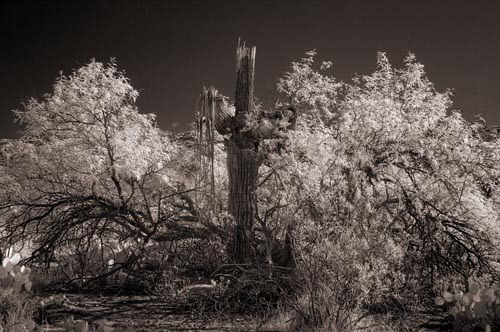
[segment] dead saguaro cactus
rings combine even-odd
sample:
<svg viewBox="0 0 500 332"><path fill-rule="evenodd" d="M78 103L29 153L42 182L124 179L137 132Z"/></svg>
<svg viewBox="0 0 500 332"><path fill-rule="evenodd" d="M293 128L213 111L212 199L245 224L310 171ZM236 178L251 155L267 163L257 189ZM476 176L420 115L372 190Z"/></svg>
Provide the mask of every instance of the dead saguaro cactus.
<svg viewBox="0 0 500 332"><path fill-rule="evenodd" d="M210 187L210 193L213 197L215 190L214 159L214 153L216 141L216 131L220 134L225 135L230 133L231 124L234 118L234 108L230 107L226 100L227 98L222 95L213 87L209 88L203 87L199 99L196 109L196 141L197 155L200 171L197 175L197 185L201 188Z"/></svg>
<svg viewBox="0 0 500 332"><path fill-rule="evenodd" d="M261 163L258 152L259 143L251 130L243 130L248 127L250 119L256 117L253 100L256 47L247 48L244 43L238 45L237 54L237 76L235 98L235 118L231 130L231 138L226 141L229 182L228 211L234 218L236 226L234 234L232 253L233 258L236 263L246 263L250 261L252 252L251 239L256 207L256 192L259 167Z"/></svg>
<svg viewBox="0 0 500 332"><path fill-rule="evenodd" d="M247 48L244 43L238 42L236 68L237 75L235 97L235 113L231 112L223 96L219 94L214 88L202 90L198 109L199 137L205 136L208 140L213 137L214 129L226 137L225 142L227 154L227 165L229 181L228 206L228 211L234 219L235 226L230 254L235 263L250 263L254 257L252 244L254 223L256 219L257 201L256 192L258 181L258 171L263 159L259 146L263 139L279 137L278 130L292 129L295 123L296 111L292 108L267 112L257 110L254 103L254 84L256 47ZM263 131L259 123L271 124L271 130ZM278 122L283 124L284 113L288 114L285 120L286 126L279 129ZM213 148L206 148L207 153L213 153Z"/></svg>

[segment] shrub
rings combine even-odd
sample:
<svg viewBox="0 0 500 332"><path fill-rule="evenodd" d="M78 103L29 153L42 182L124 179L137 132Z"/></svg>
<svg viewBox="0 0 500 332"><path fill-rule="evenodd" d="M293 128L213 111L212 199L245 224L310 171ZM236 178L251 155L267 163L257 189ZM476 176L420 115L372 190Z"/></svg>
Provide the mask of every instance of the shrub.
<svg viewBox="0 0 500 332"><path fill-rule="evenodd" d="M34 307L29 296L25 294L17 292L14 288L2 288L0 290L0 327L2 327L4 331L15 332L19 332L32 331L36 326L33 320Z"/></svg>
<svg viewBox="0 0 500 332"><path fill-rule="evenodd" d="M319 227L309 227L304 222L299 237L306 236L313 241L298 241L299 247L298 272L300 276L297 283L298 296L289 299L294 314L292 326L292 330L301 331L346 331L353 330L367 315L369 307L385 300L388 294L394 294L391 290L398 282L397 273L391 272L399 261L400 257L397 246L389 241L373 236L360 236L351 226L337 229L338 233L327 233Z"/></svg>

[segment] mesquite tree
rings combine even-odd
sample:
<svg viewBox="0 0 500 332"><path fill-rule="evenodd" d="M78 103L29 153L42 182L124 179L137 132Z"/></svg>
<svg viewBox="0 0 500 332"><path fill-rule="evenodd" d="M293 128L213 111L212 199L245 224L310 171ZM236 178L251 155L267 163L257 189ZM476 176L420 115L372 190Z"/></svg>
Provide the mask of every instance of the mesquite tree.
<svg viewBox="0 0 500 332"><path fill-rule="evenodd" d="M206 236L207 232L197 227L190 205L190 198L186 195L188 183L177 170L178 147L156 126L154 114L140 114L135 104L138 93L113 61L107 65L93 61L68 75L57 78L52 92L39 100L33 99L26 103L23 110L15 112L16 119L24 126L22 136L3 145L0 150L0 245L31 242L33 257L45 258L67 246L87 248L94 239L107 246L112 242L129 243L138 252L151 243Z"/></svg>
<svg viewBox="0 0 500 332"><path fill-rule="evenodd" d="M287 133L291 148L284 153L268 157L267 161L278 174L287 189L284 193L295 225L296 252L302 264L306 261L305 271L317 264L320 250L327 258L321 264L321 269L336 274L339 261L347 268L350 262L353 271L371 280L379 279L377 289L390 285L385 276L390 275L393 279L435 282L440 277L456 274L466 277L476 271L499 271L497 259L500 241L498 209L500 200L498 186L500 171L500 139L483 139L483 124L467 122L459 112L452 109L451 93L437 91L426 75L421 64L409 53L402 68L394 68L383 52L378 54L377 69L373 74L355 77L351 83L340 83L323 71L330 63L314 64L314 52L309 52L306 57L292 64L291 69L279 82L278 89L301 109L296 130ZM327 267L326 261L333 263Z"/></svg>

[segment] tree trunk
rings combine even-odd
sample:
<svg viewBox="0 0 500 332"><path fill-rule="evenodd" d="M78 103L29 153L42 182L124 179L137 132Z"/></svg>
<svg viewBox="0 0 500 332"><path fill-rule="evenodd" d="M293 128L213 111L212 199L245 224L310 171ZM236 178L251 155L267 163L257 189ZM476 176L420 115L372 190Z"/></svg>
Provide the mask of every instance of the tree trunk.
<svg viewBox="0 0 500 332"><path fill-rule="evenodd" d="M233 237L232 255L235 263L247 263L251 261L253 252L251 244L256 205L256 192L258 171L260 164L258 152L258 142L250 130L245 130L249 118L255 117L253 103L253 89L255 61L255 47L247 48L239 43L237 53L237 76L235 100L235 118L231 130L231 138L226 141L229 185L228 210L235 220L236 226Z"/></svg>

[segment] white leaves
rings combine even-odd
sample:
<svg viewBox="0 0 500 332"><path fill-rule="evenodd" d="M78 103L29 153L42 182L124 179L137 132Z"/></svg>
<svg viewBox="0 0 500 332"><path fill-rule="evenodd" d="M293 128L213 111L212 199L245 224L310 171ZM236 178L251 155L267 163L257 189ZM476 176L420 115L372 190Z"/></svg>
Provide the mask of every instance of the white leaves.
<svg viewBox="0 0 500 332"><path fill-rule="evenodd" d="M321 63L320 70L326 70L332 67L333 63L330 61L324 61Z"/></svg>
<svg viewBox="0 0 500 332"><path fill-rule="evenodd" d="M338 91L343 86L332 77L324 75L321 72L331 67L331 62L322 62L318 69L313 68L315 51L306 52L306 56L299 61L292 63L290 71L286 73L279 81L277 85L278 91L286 96L293 104L332 110Z"/></svg>
<svg viewBox="0 0 500 332"><path fill-rule="evenodd" d="M45 96L44 100L40 101L31 98L26 105L24 111L15 113L18 121L22 123L25 129L24 136L32 138L45 138L56 137L60 139L67 137L76 137L75 133L87 128L92 130L86 132L89 136L103 134L97 127L109 124L110 118L123 110L135 110L133 103L138 94L132 87L122 73L118 71L114 62L105 65L92 60L90 63L82 67L71 75L61 77L57 79L52 93Z"/></svg>
<svg viewBox="0 0 500 332"><path fill-rule="evenodd" d="M432 228L432 240L440 248L451 248L450 243L460 243L475 253L480 240L491 240L492 247L500 248L498 205L500 199L497 181L500 174L500 149L482 140L475 125L468 123L459 112L451 110L450 91L438 92L426 76L423 65L419 64L412 53L406 57L402 68L393 67L383 52L377 55L377 70L372 74L358 77L350 84L343 84L341 91L334 78L325 76L320 70L313 69L315 52L310 52L305 59L292 64L291 70L280 80L279 90L302 107L295 132L289 134L288 154L272 157L272 168L280 171L280 179L289 192L287 202L297 202L297 211L303 211L316 227L349 221L357 225L363 223L383 229L385 225L397 225L400 218L406 222ZM322 104L334 115L329 122L320 113L317 100L330 99ZM478 304L477 284L472 284L466 301ZM437 302L450 302L454 296L446 292ZM464 258L451 254L449 259L458 264L464 264ZM399 227L398 236L412 238L416 233L404 234L404 228ZM486 197L482 183L487 183L491 197Z"/></svg>
<svg viewBox="0 0 500 332"><path fill-rule="evenodd" d="M149 186L153 177L167 179L166 166L175 152L173 146L167 137L163 137L156 125L154 115L139 113L134 103L138 95L122 72L118 71L114 62L105 65L94 60L67 76L62 76L57 79L52 92L40 100L31 99L26 105L24 110L15 113L18 121L23 123L24 135L21 139L13 141L6 149L10 165L6 170L1 185L8 180L10 185L4 186L10 197L21 202L30 202L44 196L62 192L68 195L97 195L115 203L119 198L112 179L113 174L120 182L122 193L129 196L134 182L143 182ZM158 190L168 184L164 181L151 190Z"/></svg>

